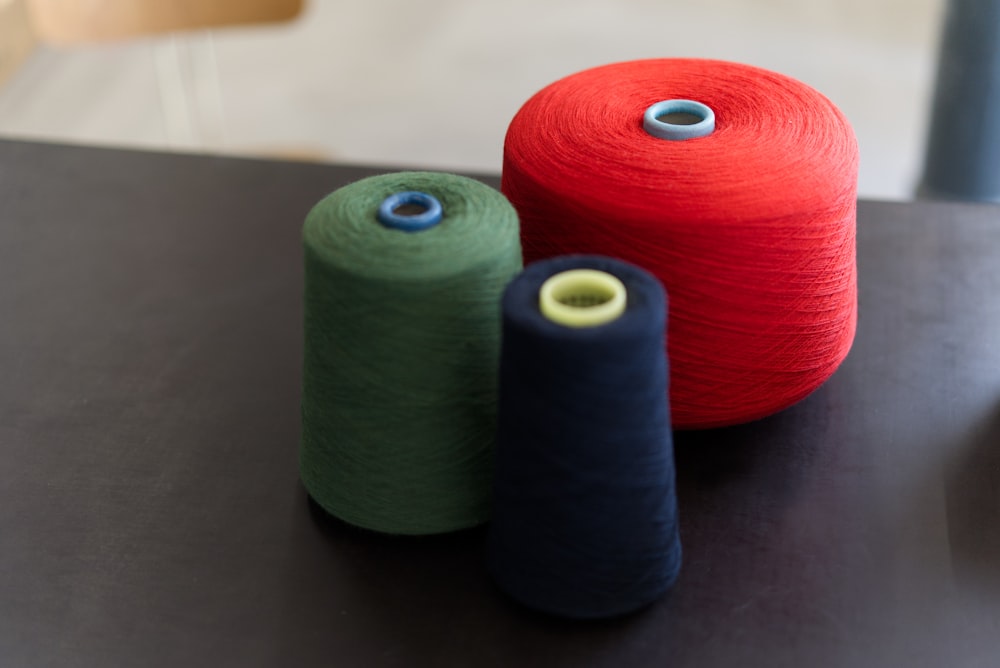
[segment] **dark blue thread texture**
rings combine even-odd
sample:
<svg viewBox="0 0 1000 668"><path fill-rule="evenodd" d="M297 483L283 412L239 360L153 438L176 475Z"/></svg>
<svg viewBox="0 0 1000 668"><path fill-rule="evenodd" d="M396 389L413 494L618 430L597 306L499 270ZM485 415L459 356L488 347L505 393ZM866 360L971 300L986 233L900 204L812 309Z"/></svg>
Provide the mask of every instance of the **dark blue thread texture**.
<svg viewBox="0 0 1000 668"><path fill-rule="evenodd" d="M565 256L529 265L506 289L502 302L503 320L497 450L495 456L493 513L489 541L489 568L497 584L513 598L534 609L569 618L606 618L628 613L654 602L675 583L681 563L672 439L668 398L668 368L663 342L666 320L666 297L658 279L636 266L600 256ZM593 327L571 328L548 321L540 312L537 295L543 282L555 273L578 268L598 269L617 276L627 288L626 312L613 322Z"/></svg>

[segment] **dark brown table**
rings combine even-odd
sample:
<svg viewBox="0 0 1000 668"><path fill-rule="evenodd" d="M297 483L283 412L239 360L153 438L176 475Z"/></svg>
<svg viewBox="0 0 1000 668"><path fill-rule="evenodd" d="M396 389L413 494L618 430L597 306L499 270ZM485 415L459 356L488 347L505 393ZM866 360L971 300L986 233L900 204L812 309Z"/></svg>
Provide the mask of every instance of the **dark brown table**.
<svg viewBox="0 0 1000 668"><path fill-rule="evenodd" d="M2 141L0 156L0 666L789 666L1000 666L1000 208L990 205L862 202L859 216L860 326L853 352L834 378L807 400L777 416L741 427L676 435L685 566L676 589L653 607L625 619L594 623L564 623L524 611L494 589L483 567L483 530L430 538L388 538L348 528L312 509L297 479L301 348L300 223L321 196L370 169L100 149Z"/></svg>

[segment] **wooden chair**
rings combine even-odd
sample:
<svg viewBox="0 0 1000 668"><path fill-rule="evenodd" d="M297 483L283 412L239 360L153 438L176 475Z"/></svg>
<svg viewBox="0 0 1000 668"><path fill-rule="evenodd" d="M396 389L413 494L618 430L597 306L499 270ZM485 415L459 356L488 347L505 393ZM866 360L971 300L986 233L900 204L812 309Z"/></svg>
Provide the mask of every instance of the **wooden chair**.
<svg viewBox="0 0 1000 668"><path fill-rule="evenodd" d="M33 49L35 44L35 37L30 25L26 8L22 0L0 0L0 84L14 72Z"/></svg>
<svg viewBox="0 0 1000 668"><path fill-rule="evenodd" d="M46 43L63 46L101 42L138 36L243 24L268 23L287 21L297 16L302 8L302 0L24 0L26 4L39 39Z"/></svg>
<svg viewBox="0 0 1000 668"><path fill-rule="evenodd" d="M225 142L226 123L212 33L212 29L233 26L291 21L301 13L304 0L13 0L24 4L38 42L60 48L77 48L100 43L137 38L161 36L154 41L155 66L168 143L174 146L195 145L204 148L222 148Z"/></svg>

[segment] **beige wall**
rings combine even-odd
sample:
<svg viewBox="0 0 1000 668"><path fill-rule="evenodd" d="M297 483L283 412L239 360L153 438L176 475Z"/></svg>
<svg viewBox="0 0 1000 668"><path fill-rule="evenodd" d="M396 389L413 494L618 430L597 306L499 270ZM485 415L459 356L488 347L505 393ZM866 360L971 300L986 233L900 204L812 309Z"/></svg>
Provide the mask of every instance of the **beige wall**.
<svg viewBox="0 0 1000 668"><path fill-rule="evenodd" d="M219 30L211 38L182 39L174 50L169 40L138 40L77 49L38 48L0 91L0 135L158 148L266 155L304 154L330 160L454 170L498 171L505 128L520 104L537 89L559 77L605 62L660 56L710 57L752 64L794 76L823 92L843 110L856 129L861 147L861 194L882 198L907 198L918 180L944 0L307 0L304 16L289 25ZM204 63L217 63L218 88L204 75ZM180 113L186 105L195 123L190 129Z"/></svg>

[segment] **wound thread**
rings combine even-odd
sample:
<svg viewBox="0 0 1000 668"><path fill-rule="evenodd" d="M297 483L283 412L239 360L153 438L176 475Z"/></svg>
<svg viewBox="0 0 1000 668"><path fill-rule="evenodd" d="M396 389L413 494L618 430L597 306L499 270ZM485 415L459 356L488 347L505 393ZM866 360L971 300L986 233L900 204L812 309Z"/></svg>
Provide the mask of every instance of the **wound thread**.
<svg viewBox="0 0 1000 668"><path fill-rule="evenodd" d="M572 253L609 255L646 268L662 282L671 298L668 342L671 367L671 407L676 428L701 428L734 424L761 418L792 405L820 386L846 357L854 337L857 314L855 227L858 151L853 132L844 116L820 93L789 77L746 65L699 59L654 59L608 65L577 73L545 87L523 105L509 126L505 142L502 189L519 213L526 263ZM643 117L655 102L694 99L715 113L714 132L686 141L664 141L644 130Z"/></svg>
<svg viewBox="0 0 1000 668"><path fill-rule="evenodd" d="M619 261L600 257L570 256L530 264L508 287L503 295L503 331L493 516L489 535L488 558L490 571L501 588L521 603L550 614L574 618L607 618L639 609L660 597L676 580L681 562L667 387L667 361L663 346L666 311L664 290L650 273ZM551 277L581 270L612 275L628 294L623 313L599 325L580 327L553 322L541 311L539 294Z"/></svg>
<svg viewBox="0 0 1000 668"><path fill-rule="evenodd" d="M320 201L307 216L303 230L305 270L305 333L300 470L304 486L319 506L348 523L395 535L440 533L477 525L488 519L496 413L499 342L499 300L505 286L522 267L516 213L500 193L473 179L438 173L406 172L372 177L348 185ZM417 232L386 226L379 218L380 207L396 195L416 191L440 203L440 221Z"/></svg>

